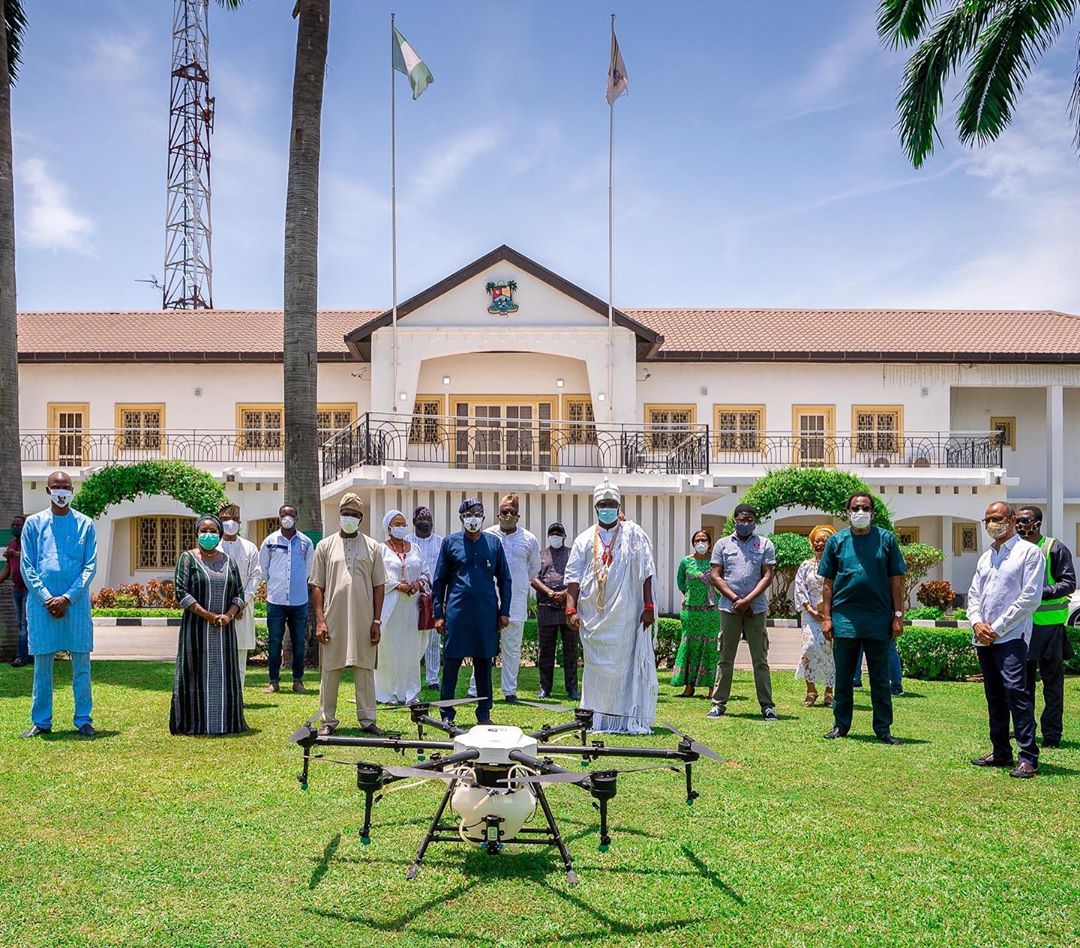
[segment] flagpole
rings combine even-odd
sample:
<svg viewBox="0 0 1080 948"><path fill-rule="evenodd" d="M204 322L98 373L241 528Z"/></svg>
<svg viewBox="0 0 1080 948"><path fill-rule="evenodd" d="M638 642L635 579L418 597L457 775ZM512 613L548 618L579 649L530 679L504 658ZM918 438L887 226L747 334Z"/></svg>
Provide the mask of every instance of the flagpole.
<svg viewBox="0 0 1080 948"><path fill-rule="evenodd" d="M613 376L613 150L614 128L614 98L609 103L609 156L608 199L608 320L607 342L608 368L607 393L609 421L613 416L614 409ZM614 24L615 14L611 13L611 24L612 51L614 50L615 38Z"/></svg>
<svg viewBox="0 0 1080 948"><path fill-rule="evenodd" d="M397 237L396 214L396 103L394 58L392 53L391 58L391 217L392 239L392 316L393 338L393 368L392 372L393 384L392 395L394 412L398 411L398 358L397 279ZM391 12L390 16L392 48L395 41L394 33L395 13Z"/></svg>

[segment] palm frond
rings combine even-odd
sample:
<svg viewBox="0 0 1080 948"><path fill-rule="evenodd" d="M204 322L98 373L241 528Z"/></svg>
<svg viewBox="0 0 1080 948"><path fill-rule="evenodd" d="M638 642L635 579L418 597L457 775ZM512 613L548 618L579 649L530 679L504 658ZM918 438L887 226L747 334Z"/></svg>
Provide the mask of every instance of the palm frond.
<svg viewBox="0 0 1080 948"><path fill-rule="evenodd" d="M1025 0L1011 3L1001 9L980 35L957 113L957 126L961 142L984 144L997 138L1010 122L1016 101L1031 70L1040 57L1057 39L1077 9L1077 0Z"/></svg>
<svg viewBox="0 0 1080 948"><path fill-rule="evenodd" d="M931 16L942 0L882 0L879 4L877 30L879 37L893 48L910 46L922 36Z"/></svg>
<svg viewBox="0 0 1080 948"><path fill-rule="evenodd" d="M234 10L242 6L243 0L217 0L218 5L229 10Z"/></svg>
<svg viewBox="0 0 1080 948"><path fill-rule="evenodd" d="M1076 124L1076 131L1074 137L1074 145L1079 152L1080 150L1080 36L1078 36L1078 48L1076 72L1075 73L1073 90L1070 99L1070 116Z"/></svg>
<svg viewBox="0 0 1080 948"><path fill-rule="evenodd" d="M6 28L7 48L8 79L12 85L18 80L18 68L21 62L22 40L27 23L27 19L20 0L3 0L3 14Z"/></svg>

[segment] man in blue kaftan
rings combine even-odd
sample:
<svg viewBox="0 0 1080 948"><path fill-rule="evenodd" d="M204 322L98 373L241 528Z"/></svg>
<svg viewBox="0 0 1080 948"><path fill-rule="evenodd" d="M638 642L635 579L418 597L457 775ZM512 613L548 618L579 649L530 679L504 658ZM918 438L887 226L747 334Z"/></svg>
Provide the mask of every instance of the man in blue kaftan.
<svg viewBox="0 0 1080 948"><path fill-rule="evenodd" d="M508 625L512 595L511 573L502 544L498 538L482 532L484 513L482 504L475 498L468 498L458 507L464 530L448 535L443 541L432 581L436 630L445 636L440 698L446 700L454 697L461 664L465 657L472 658L479 701L476 711L478 723L490 723L492 703L491 660L498 652L499 631ZM454 707L441 708L443 719L454 720Z"/></svg>
<svg viewBox="0 0 1080 948"><path fill-rule="evenodd" d="M72 483L67 473L55 472L48 477L47 486L51 507L27 518L22 534L22 575L29 590L27 613L30 652L34 657L33 696L31 714L32 726L20 736L31 737L50 732L52 726L53 666L56 651L68 651L71 657L74 699L74 726L83 737L93 737L90 656L93 646L93 631L89 586L96 572L97 545L94 524L88 517L71 509Z"/></svg>

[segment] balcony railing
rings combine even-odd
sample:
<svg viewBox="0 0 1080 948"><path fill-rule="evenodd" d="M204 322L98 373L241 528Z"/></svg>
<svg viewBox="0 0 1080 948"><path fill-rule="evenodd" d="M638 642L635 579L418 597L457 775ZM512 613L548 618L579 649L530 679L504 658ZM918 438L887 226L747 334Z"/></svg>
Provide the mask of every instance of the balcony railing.
<svg viewBox="0 0 1080 948"><path fill-rule="evenodd" d="M130 463L158 459L182 460L194 464L242 464L246 466L283 463L283 439L281 430L238 430L115 429L70 429L24 430L20 436L22 462L43 463L64 467Z"/></svg>

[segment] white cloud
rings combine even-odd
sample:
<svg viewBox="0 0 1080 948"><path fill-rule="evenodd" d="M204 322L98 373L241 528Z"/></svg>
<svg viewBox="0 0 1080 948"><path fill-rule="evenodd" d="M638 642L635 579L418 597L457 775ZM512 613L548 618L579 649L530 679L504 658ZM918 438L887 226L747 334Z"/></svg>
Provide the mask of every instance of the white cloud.
<svg viewBox="0 0 1080 948"><path fill-rule="evenodd" d="M71 250L83 253L90 253L89 237L94 229L90 218L79 213L71 206L66 188L51 176L44 162L38 158L32 158L20 163L16 176L17 183L25 195L22 206L17 212L18 237L28 245L53 250Z"/></svg>
<svg viewBox="0 0 1080 948"><path fill-rule="evenodd" d="M868 10L853 18L843 29L835 40L823 49L810 65L809 69L796 79L792 85L792 98L801 108L797 114L803 115L826 108L838 107L837 103L828 100L843 89L871 54L881 56L882 50L876 33L873 6L868 4ZM848 104L853 100L849 94L840 99L839 106Z"/></svg>
<svg viewBox="0 0 1080 948"><path fill-rule="evenodd" d="M491 127L481 127L464 131L447 142L433 144L430 150L431 157L418 173L410 198L410 204L423 205L434 203L446 192L485 154L495 148L500 139Z"/></svg>

